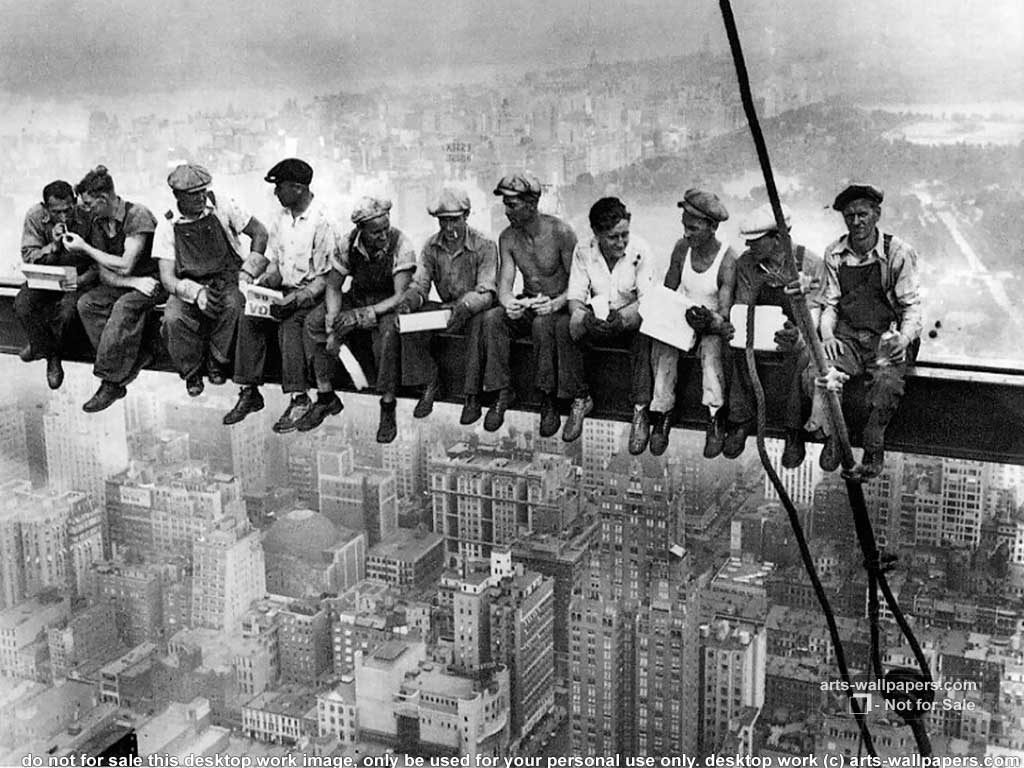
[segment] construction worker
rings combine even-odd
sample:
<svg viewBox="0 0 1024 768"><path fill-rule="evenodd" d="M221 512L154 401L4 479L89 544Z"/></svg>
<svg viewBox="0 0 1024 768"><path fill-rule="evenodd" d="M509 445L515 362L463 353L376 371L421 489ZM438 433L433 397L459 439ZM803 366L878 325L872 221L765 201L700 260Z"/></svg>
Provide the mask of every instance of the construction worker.
<svg viewBox="0 0 1024 768"><path fill-rule="evenodd" d="M312 346L318 400L297 427L302 431L313 429L327 416L340 412L342 405L333 388L333 378L341 344L347 344L360 367L367 368L375 364L377 373L376 385L381 397L377 443L391 443L397 435L396 394L401 378L401 347L395 311L409 285L416 266L416 253L411 240L390 223L390 200L365 197L358 201L351 215L354 228L343 238L331 264L327 280L326 302L307 317L306 334ZM343 284L348 276L352 279L348 292L342 295Z"/></svg>
<svg viewBox="0 0 1024 768"><path fill-rule="evenodd" d="M782 353L782 379L788 383L785 399L784 421L787 431L786 444L783 455L783 467L797 467L805 457L804 422L810 410L810 400L802 394L801 377L809 359L806 346L796 325L792 302L802 300L801 287L807 290L806 297L813 324L817 324L821 304L822 268L821 259L802 245L792 244L793 259L802 280L792 280L785 267L787 254L772 208L767 204L752 212L740 225L740 233L745 239L746 249L737 261L732 295L734 304L780 307L786 319L782 328L774 336L777 351ZM730 459L738 457L744 450L747 436L756 431L756 401L743 349L731 348L730 355L731 374L728 395L728 419L722 454ZM787 208L783 207L784 222L788 232L792 218ZM730 338L734 329L729 324L725 335Z"/></svg>
<svg viewBox="0 0 1024 768"><path fill-rule="evenodd" d="M716 237L718 225L728 219L728 211L715 194L698 189L689 189L677 206L682 209L681 220L686 235L675 243L664 282L665 286L684 295L693 304L684 319L699 334L698 347L702 379L702 403L709 411L704 452L706 458L714 458L722 452L725 430L721 410L725 402L722 331L728 318L726 313L731 305L736 259L735 251ZM651 403L651 454L660 455L666 450L672 425L678 374L679 349L654 339L652 343L652 365L654 369L653 397ZM630 450L640 453L643 447L630 443Z"/></svg>
<svg viewBox="0 0 1024 768"><path fill-rule="evenodd" d="M402 314L425 308L449 307L452 311L445 332L466 334L464 362L464 404L460 420L463 425L474 424L482 414L481 392L498 390L497 399L485 418L485 430L495 431L503 425L505 413L514 400L514 391L503 382L497 365L501 353L494 351L500 335L496 328L505 322L502 308L492 308L497 290L496 283L498 257L496 243L466 224L471 208L468 195L462 190L445 188L428 208L428 213L437 219L439 229L425 243L411 284L397 310ZM441 391L437 363L431 345L434 333L403 335L402 354L403 383L413 386L426 386L413 412L414 417L423 418L432 411L434 401ZM431 285L435 287L442 304L427 301Z"/></svg>
<svg viewBox="0 0 1024 768"><path fill-rule="evenodd" d="M832 208L843 215L848 232L826 248L824 259L825 282L820 332L825 354L831 365L848 376L867 376L868 417L863 429L863 456L853 473L865 479L879 475L884 467L884 434L903 393L907 366L915 359L922 326L920 288L916 251L902 239L878 229L884 192L870 184L850 184L836 196ZM835 435L829 435L829 443L835 446Z"/></svg>
<svg viewBox="0 0 1024 768"><path fill-rule="evenodd" d="M577 243L576 235L568 224L553 215L539 213L538 208L542 187L534 176L517 173L501 178L494 190L494 195L502 197L509 225L498 237L499 257L498 300L505 311L506 323L499 328L499 380L494 383L502 390L512 387L509 357L510 337L532 336L533 345L535 385L541 396L540 433L544 438L554 435L561 425L556 398L573 399L571 414L561 437L568 442L580 436L584 417L593 409L593 402L587 395L569 389L565 371L579 368L581 351L570 339L567 291L573 253ZM523 293L517 296L513 291L517 267L523 276Z"/></svg>
<svg viewBox="0 0 1024 768"><path fill-rule="evenodd" d="M153 340L147 337L147 320L151 310L167 297L160 283L158 266L152 255L153 237L157 220L147 207L121 199L116 193L113 180L104 166L100 165L88 172L75 188L91 220L88 241L76 232L63 234L65 249L75 256L84 255L96 262L99 268L100 283L80 297L78 304L79 315L95 352L94 374L102 380L99 389L82 407L87 412L101 412L126 394L126 386L153 357Z"/></svg>
<svg viewBox="0 0 1024 768"><path fill-rule="evenodd" d="M194 164L180 164L172 170L167 180L175 198L178 212L166 211L164 223L158 227L154 251L159 263L162 283L169 295L163 318L162 334L172 361L185 382L188 394L194 398L202 393L204 367L211 384L218 385L225 383L233 356L237 322L246 302L238 287L240 282L250 282L257 266L266 263L267 229L231 198L217 195L210 188L212 176L204 167ZM240 237L243 233L250 238L251 246L247 261L243 265Z"/></svg>
<svg viewBox="0 0 1024 768"><path fill-rule="evenodd" d="M631 361L630 398L634 408L629 444L630 453L640 454L646 446L650 432L647 412L651 397L651 362L649 337L640 334L639 301L650 285L653 264L647 244L630 234L631 215L619 198L607 197L596 201L589 211L589 220L593 234L589 241L576 246L569 280L570 336L580 348L598 344L629 348ZM590 398L581 351L561 373L568 379L567 386L576 396ZM572 421L579 411L574 408L565 429L577 435L582 430L583 412L578 423Z"/></svg>
<svg viewBox="0 0 1024 768"><path fill-rule="evenodd" d="M68 181L56 180L46 185L42 192L42 202L33 205L25 215L20 253L24 263L51 266L75 266L77 275L75 290L61 291L35 289L23 285L14 301L15 312L28 338L28 345L19 353L25 363L44 358L47 362L46 378L50 389L59 389L64 378L61 356L68 332L78 319L77 302L85 292L95 286L98 279L98 265L84 253L72 254L67 250L63 238L64 233L73 232L88 241L89 219L77 205L75 192Z"/></svg>
<svg viewBox="0 0 1024 768"><path fill-rule="evenodd" d="M275 165L266 175L265 181L274 185L274 193L282 207L271 223L266 258L254 257L248 265L249 276L256 285L282 290L282 303L271 305L271 319L242 314L239 318L235 352L234 381L242 386L237 404L223 418L223 424L232 425L265 406L258 388L263 382L267 350L267 334L276 330L281 356L281 379L283 392L292 396L289 405L271 429L280 434L296 430L296 423L313 407L308 394L312 353L304 333L304 322L323 297L329 263L337 247L337 234L328 208L310 189L313 173L311 166L300 159L288 158Z"/></svg>

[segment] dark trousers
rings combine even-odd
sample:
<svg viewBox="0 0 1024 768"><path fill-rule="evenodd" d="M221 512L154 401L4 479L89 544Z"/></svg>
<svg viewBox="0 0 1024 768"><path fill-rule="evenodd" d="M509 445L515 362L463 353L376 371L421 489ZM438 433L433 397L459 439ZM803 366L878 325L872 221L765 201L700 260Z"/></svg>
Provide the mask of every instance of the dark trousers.
<svg viewBox="0 0 1024 768"><path fill-rule="evenodd" d="M864 376L868 379L866 392L868 412L862 435L863 447L867 450L876 451L884 448L884 432L896 411L903 393L908 365L916 355L916 344L909 349L906 363L878 365L877 358L880 335L869 330L850 334L836 333L836 338L844 344L844 351L837 360L831 361L831 365L852 377ZM805 387L813 387L813 375L809 381L805 376Z"/></svg>
<svg viewBox="0 0 1024 768"><path fill-rule="evenodd" d="M166 292L159 286L152 297L135 290L104 285L100 285L83 294L76 303L83 325L95 352L94 374L100 379L115 384L122 384L134 378L145 361L145 357L154 354L151 345L154 340L146 338L146 324L151 310L166 299Z"/></svg>
<svg viewBox="0 0 1024 768"><path fill-rule="evenodd" d="M570 389L566 377L566 372L582 365L582 351L573 343L569 334L569 315L565 311L540 316L528 309L521 318L513 320L504 315L503 323L494 323L492 330L498 335L493 348L495 355L494 382L496 390L511 386L510 351L510 339L528 336L532 337L536 388L543 393L565 399L581 396L576 390Z"/></svg>
<svg viewBox="0 0 1024 768"><path fill-rule="evenodd" d="M463 395L472 395L499 390L505 380L502 376L499 327L504 324L504 308L495 307L476 314L466 323L461 359L464 364ZM425 386L435 379L438 374L437 331L401 335L401 351L403 383L408 386ZM445 305L429 301L422 309L438 309Z"/></svg>
<svg viewBox="0 0 1024 768"><path fill-rule="evenodd" d="M782 380L789 383L785 395L783 421L785 427L789 429L801 429L810 412L811 402L802 383L802 379L810 361L809 353L805 347L782 355ZM730 347L728 353L730 364L730 375L728 383L728 421L737 424L756 422L756 402L752 383L747 367L744 350Z"/></svg>
<svg viewBox="0 0 1024 768"><path fill-rule="evenodd" d="M238 318L233 381L242 386L260 386L264 381L268 334L276 332L281 356L281 376L282 388L285 393L305 393L311 386L310 366L313 357L311 345L304 332L304 324L308 316L316 311L317 307L298 308L292 314L278 322L264 318L240 314Z"/></svg>
<svg viewBox="0 0 1024 768"><path fill-rule="evenodd" d="M341 339L349 348L358 362L364 369L376 367L376 389L382 395L395 395L401 380L401 344L395 313L389 313L378 317L376 326L370 329L353 329ZM326 348L327 333L325 324L326 306L322 304L308 314L304 335L309 345L317 381L332 381L338 362L335 356L328 354Z"/></svg>
<svg viewBox="0 0 1024 768"><path fill-rule="evenodd" d="M595 328L588 328L584 336L575 345L581 352L576 356L569 358L571 364L562 371L567 391L574 393L573 397L584 397L590 392L585 372L583 349L599 346L607 346L630 351L631 367L630 390L631 405L649 405L652 397L653 382L650 338L641 334L635 329L628 329L616 332L606 331Z"/></svg>
<svg viewBox="0 0 1024 768"><path fill-rule="evenodd" d="M172 296L168 299L163 319L162 335L170 356L181 377L185 379L202 374L207 350L212 361L222 366L229 365L234 354L236 330L245 302L243 295L236 289L225 293L223 307L216 318L207 317L197 306Z"/></svg>
<svg viewBox="0 0 1024 768"><path fill-rule="evenodd" d="M20 289L15 299L14 306L16 314L25 332L31 347L37 355L48 358L60 355L67 335L78 318L77 304L84 292L66 292L32 289L25 286Z"/></svg>

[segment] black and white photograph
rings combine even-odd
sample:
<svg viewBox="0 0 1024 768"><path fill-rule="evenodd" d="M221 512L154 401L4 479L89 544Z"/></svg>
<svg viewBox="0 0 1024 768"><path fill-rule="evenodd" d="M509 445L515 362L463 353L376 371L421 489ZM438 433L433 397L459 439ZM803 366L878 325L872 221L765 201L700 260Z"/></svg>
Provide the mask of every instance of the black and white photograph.
<svg viewBox="0 0 1024 768"><path fill-rule="evenodd" d="M725 0L289 1L0 0L0 737L0 766L28 768L1024 768L1024 186L1024 5L1018 0Z"/></svg>

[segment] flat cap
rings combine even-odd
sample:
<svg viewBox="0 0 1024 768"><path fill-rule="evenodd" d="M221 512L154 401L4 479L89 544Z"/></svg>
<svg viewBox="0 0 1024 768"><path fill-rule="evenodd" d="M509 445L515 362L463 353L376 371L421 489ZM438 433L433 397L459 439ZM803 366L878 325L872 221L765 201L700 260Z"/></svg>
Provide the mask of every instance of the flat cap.
<svg viewBox="0 0 1024 768"><path fill-rule="evenodd" d="M265 181L270 183L291 182L306 185L311 183L313 175L313 168L303 160L295 158L289 158L281 161L271 168L265 177Z"/></svg>
<svg viewBox="0 0 1024 768"><path fill-rule="evenodd" d="M774 213L770 204L764 204L747 215L740 223L740 234L750 239L755 239L767 234L776 232L778 228ZM791 218L789 208L783 205L782 210L786 227L790 227Z"/></svg>
<svg viewBox="0 0 1024 768"><path fill-rule="evenodd" d="M360 224L390 213L392 205L391 201L386 199L380 199L369 197L362 197L357 203L352 211L351 218L352 222L356 224Z"/></svg>
<svg viewBox="0 0 1024 768"><path fill-rule="evenodd" d="M171 189L177 192L187 192L194 191L204 188L212 182L212 176L208 170L202 166L197 164L186 163L176 166L167 177L167 182Z"/></svg>
<svg viewBox="0 0 1024 768"><path fill-rule="evenodd" d="M676 204L681 208L694 215L716 222L724 222L730 217L727 210L716 195L706 191L691 188L684 193L684 199Z"/></svg>
<svg viewBox="0 0 1024 768"><path fill-rule="evenodd" d="M428 206L427 210L430 215L436 217L453 217L468 213L471 209L470 199L466 192L458 188L444 187L436 199Z"/></svg>
<svg viewBox="0 0 1024 768"><path fill-rule="evenodd" d="M514 173L501 178L494 190L494 195L511 197L520 196L527 196L540 197L542 193L542 188L538 179L531 175L523 173Z"/></svg>
<svg viewBox="0 0 1024 768"><path fill-rule="evenodd" d="M884 195L882 191L873 185L865 184L850 184L838 194L834 201L832 206L834 210L842 212L845 207L855 200L866 199L876 204L880 204L883 200Z"/></svg>

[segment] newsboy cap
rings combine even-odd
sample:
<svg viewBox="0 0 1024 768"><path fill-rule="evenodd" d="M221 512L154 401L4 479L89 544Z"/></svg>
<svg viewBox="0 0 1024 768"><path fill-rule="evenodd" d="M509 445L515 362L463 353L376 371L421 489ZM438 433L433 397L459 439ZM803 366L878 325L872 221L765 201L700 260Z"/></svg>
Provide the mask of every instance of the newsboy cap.
<svg viewBox="0 0 1024 768"><path fill-rule="evenodd" d="M883 200L884 194L879 188L869 184L850 184L838 194L834 201L832 206L834 210L842 212L845 207L855 200L866 199L876 204L880 204Z"/></svg>
<svg viewBox="0 0 1024 768"><path fill-rule="evenodd" d="M313 175L313 168L303 160L295 158L289 158L281 161L271 168L265 177L265 181L270 183L289 182L307 185L311 183Z"/></svg>
<svg viewBox="0 0 1024 768"><path fill-rule="evenodd" d="M755 239L767 234L777 231L778 227L774 213L770 204L764 204L747 215L740 223L740 234L749 239ZM782 209L786 228L790 228L790 210L783 204Z"/></svg>
<svg viewBox="0 0 1024 768"><path fill-rule="evenodd" d="M538 179L531 175L523 173L513 173L501 178L494 190L494 195L499 196L513 197L522 196L539 198L542 193L542 188Z"/></svg>
<svg viewBox="0 0 1024 768"><path fill-rule="evenodd" d="M435 217L455 217L467 213L471 210L470 198L464 190L448 187L444 187L437 197L427 208L428 213Z"/></svg>
<svg viewBox="0 0 1024 768"><path fill-rule="evenodd" d="M684 192L684 199L678 202L677 206L694 215L716 222L724 222L730 217L727 210L715 194L703 190L691 189Z"/></svg>
<svg viewBox="0 0 1024 768"><path fill-rule="evenodd" d="M187 163L176 166L167 177L167 183L174 192L190 192L205 188L211 183L212 176L206 168L197 164Z"/></svg>
<svg viewBox="0 0 1024 768"><path fill-rule="evenodd" d="M391 209L392 205L391 201L386 199L379 199L367 196L362 198L358 201L351 214L351 219L353 223L360 224L384 215L388 214Z"/></svg>

